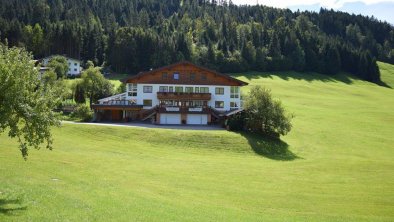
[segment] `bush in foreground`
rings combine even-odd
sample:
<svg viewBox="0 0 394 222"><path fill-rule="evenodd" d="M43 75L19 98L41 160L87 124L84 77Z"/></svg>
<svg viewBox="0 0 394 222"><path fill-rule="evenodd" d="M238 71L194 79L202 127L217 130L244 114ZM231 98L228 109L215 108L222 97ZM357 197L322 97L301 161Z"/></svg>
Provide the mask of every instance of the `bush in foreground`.
<svg viewBox="0 0 394 222"><path fill-rule="evenodd" d="M82 120L80 121L87 122L91 121L93 117L93 113L89 106L85 104L79 104L75 110L72 114L72 116L78 118Z"/></svg>
<svg viewBox="0 0 394 222"><path fill-rule="evenodd" d="M280 101L272 99L271 91L262 87L257 86L252 88L250 92L245 101L245 126L248 131L250 131L263 134L263 135L278 138L282 135L289 133L292 127L291 120L293 117L293 115L287 114Z"/></svg>

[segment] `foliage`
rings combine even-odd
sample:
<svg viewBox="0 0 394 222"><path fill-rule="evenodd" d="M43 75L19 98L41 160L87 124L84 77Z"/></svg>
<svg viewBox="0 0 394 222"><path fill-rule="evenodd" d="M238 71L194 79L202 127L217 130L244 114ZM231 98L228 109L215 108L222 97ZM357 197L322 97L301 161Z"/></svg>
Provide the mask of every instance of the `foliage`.
<svg viewBox="0 0 394 222"><path fill-rule="evenodd" d="M10 48L0 45L0 133L9 128L8 136L12 138L17 138L22 156L26 159L28 155L28 149L31 147L38 149L45 142L48 149L52 149L52 138L50 126L59 126L58 119L53 110L59 99L55 88L48 84L39 81L39 74L31 62L32 57L25 50L17 48Z"/></svg>
<svg viewBox="0 0 394 222"><path fill-rule="evenodd" d="M248 130L270 136L277 137L281 135L285 135L290 131L292 127L291 120L293 116L287 114L280 101L273 100L270 90L264 88L259 86L256 86L251 89L249 94L246 98L245 103L246 119L245 119Z"/></svg>
<svg viewBox="0 0 394 222"><path fill-rule="evenodd" d="M56 73L52 70L47 70L49 71L44 72L42 76L42 81L44 85L52 85L52 87L55 83L57 79L57 77Z"/></svg>
<svg viewBox="0 0 394 222"><path fill-rule="evenodd" d="M82 84L80 83L79 82L76 86L74 94L74 98L75 102L79 103L80 104L84 104L86 101L84 88Z"/></svg>
<svg viewBox="0 0 394 222"><path fill-rule="evenodd" d="M126 85L123 81L117 88L116 90L116 94L121 94L126 92Z"/></svg>
<svg viewBox="0 0 394 222"><path fill-rule="evenodd" d="M88 122L92 120L93 116L93 112L88 105L84 104L79 104L76 108L72 115L73 116L80 119L84 122Z"/></svg>
<svg viewBox="0 0 394 222"><path fill-rule="evenodd" d="M53 56L55 57L51 57L49 62L47 66L52 68L57 75L57 78L60 79L65 78L67 74L69 68L66 57L60 56Z"/></svg>
<svg viewBox="0 0 394 222"><path fill-rule="evenodd" d="M226 0L173 0L169 1L151 0L104 0L90 1L68 0L11 0L0 3L0 40L7 39L12 46L25 46L37 56L56 54L63 54L92 61L96 65L106 64L117 72L136 73L165 65L181 60L188 60L223 72L260 71L284 71L289 70L321 72L332 75L340 71L346 71L369 81L379 82L379 76L374 73L365 75L363 66L376 67L376 60L394 63L394 29L392 25L379 21L374 18L323 9L318 13L312 12L294 12L262 6L237 6ZM363 59L366 51L370 51L371 59Z"/></svg>
<svg viewBox="0 0 394 222"><path fill-rule="evenodd" d="M89 97L90 101L90 105L93 103L97 102L98 100L99 99L113 95L114 91L113 86L109 80L105 79L98 68L89 68L82 73L82 84L85 94Z"/></svg>
<svg viewBox="0 0 394 222"><path fill-rule="evenodd" d="M229 130L234 131L240 131L244 130L245 122L245 113L243 112L236 114L232 116L228 119L226 124L229 128Z"/></svg>
<svg viewBox="0 0 394 222"><path fill-rule="evenodd" d="M86 69L93 68L94 68L94 63L90 60L89 59L86 63L86 68L85 66Z"/></svg>

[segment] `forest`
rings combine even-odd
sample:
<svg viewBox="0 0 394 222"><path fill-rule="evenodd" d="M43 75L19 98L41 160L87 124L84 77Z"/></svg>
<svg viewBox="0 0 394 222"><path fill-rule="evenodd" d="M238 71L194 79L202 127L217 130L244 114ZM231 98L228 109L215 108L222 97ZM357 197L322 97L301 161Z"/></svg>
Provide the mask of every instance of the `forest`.
<svg viewBox="0 0 394 222"><path fill-rule="evenodd" d="M318 13L312 12L295 12L285 9L279 9L263 6L238 6L227 0L47 0L0 0L0 40L11 46L23 47L32 52L35 58L41 58L48 55L57 54L65 55L86 61L91 60L97 65L107 67L116 72L133 74L179 61L186 60L224 72L232 73L246 71L284 71L293 70L303 72L316 72L332 75L342 71L351 73L367 81L380 82L380 76L376 61L378 60L394 64L394 26L374 18L323 9Z"/></svg>

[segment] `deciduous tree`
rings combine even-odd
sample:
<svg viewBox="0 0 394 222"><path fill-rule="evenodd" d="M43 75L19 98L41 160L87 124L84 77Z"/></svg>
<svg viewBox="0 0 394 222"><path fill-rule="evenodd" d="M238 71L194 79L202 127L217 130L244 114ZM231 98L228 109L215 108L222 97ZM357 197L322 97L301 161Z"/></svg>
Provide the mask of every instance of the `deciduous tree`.
<svg viewBox="0 0 394 222"><path fill-rule="evenodd" d="M51 127L60 125L59 119L53 110L58 100L57 96L50 84L47 84L44 88L44 84L40 79L38 71L34 68L34 64L31 62L32 56L24 50L19 48L9 48L0 44L0 133L8 132L8 136L17 139L22 156L26 159L28 155L28 151L30 147L39 149L41 144L45 143L48 149L52 149L52 140Z"/></svg>
<svg viewBox="0 0 394 222"><path fill-rule="evenodd" d="M251 90L245 101L246 119L246 124L248 129L255 132L264 134L269 136L278 137L281 135L285 135L290 131L292 127L291 120L294 116L287 114L280 101L273 99L270 90L263 88L259 86L254 86Z"/></svg>

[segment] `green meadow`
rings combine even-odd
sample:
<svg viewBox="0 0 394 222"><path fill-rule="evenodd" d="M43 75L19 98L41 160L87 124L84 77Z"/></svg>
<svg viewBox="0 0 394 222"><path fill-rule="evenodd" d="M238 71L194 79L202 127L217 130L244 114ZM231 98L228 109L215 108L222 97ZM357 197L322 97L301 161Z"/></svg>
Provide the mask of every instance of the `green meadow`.
<svg viewBox="0 0 394 222"><path fill-rule="evenodd" d="M287 110L295 115L292 132L283 138L281 142L267 140L253 135L216 130L211 131L154 129L65 124L60 128L54 128L54 151L44 149L31 151L27 162L22 159L15 141L8 138L4 132L0 136L0 221L320 221L394 221L394 88L394 66L379 62L385 87L366 82L343 74L332 76L291 72L275 73L242 73L234 76L253 85L260 85L271 89L274 96L282 101Z"/></svg>

